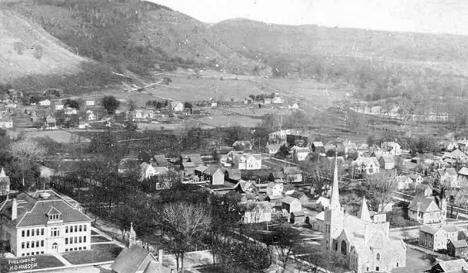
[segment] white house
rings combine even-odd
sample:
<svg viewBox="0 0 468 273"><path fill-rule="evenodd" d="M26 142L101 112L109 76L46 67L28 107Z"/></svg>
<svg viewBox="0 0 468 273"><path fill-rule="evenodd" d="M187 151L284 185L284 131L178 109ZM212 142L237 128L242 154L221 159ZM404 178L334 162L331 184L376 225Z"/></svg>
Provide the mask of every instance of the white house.
<svg viewBox="0 0 468 273"><path fill-rule="evenodd" d="M184 110L184 104L182 102L176 101L172 101L170 102L171 110L176 112L180 112Z"/></svg>
<svg viewBox="0 0 468 273"><path fill-rule="evenodd" d="M268 153L271 155L275 155L279 150L281 146L280 144L269 144L268 146L267 144Z"/></svg>
<svg viewBox="0 0 468 273"><path fill-rule="evenodd" d="M401 145L395 142L384 142L381 144L381 148L387 152L388 152L388 154L395 156L401 155L402 153Z"/></svg>
<svg viewBox="0 0 468 273"><path fill-rule="evenodd" d="M271 220L271 215L272 209L270 203L266 201L261 201L263 202L249 202L245 204L243 204L246 208L244 215L242 218L243 223L257 223L270 222Z"/></svg>
<svg viewBox="0 0 468 273"><path fill-rule="evenodd" d="M307 147L301 147L295 146L291 148L291 152L292 154L293 160L297 162L304 161L308 158L307 157L311 152L311 150Z"/></svg>
<svg viewBox="0 0 468 273"><path fill-rule="evenodd" d="M371 175L375 173L379 173L380 169L380 164L376 157L369 157L371 158L359 156L354 162L353 160L352 166L360 173L365 173L369 175Z"/></svg>
<svg viewBox="0 0 468 273"><path fill-rule="evenodd" d="M10 118L4 118L3 116L1 117L0 118L0 128L4 128L5 129L9 128L13 128L13 120Z"/></svg>
<svg viewBox="0 0 468 273"><path fill-rule="evenodd" d="M232 151L228 153L227 157L227 161L226 163L231 165L240 170L257 170L262 168L262 158L261 154L255 154L245 153L241 151Z"/></svg>
<svg viewBox="0 0 468 273"><path fill-rule="evenodd" d="M44 99L46 100L39 101L39 105L42 106L49 106L51 105L51 101L48 99Z"/></svg>
<svg viewBox="0 0 468 273"><path fill-rule="evenodd" d="M85 105L88 106L95 106L95 101L93 100L86 100Z"/></svg>

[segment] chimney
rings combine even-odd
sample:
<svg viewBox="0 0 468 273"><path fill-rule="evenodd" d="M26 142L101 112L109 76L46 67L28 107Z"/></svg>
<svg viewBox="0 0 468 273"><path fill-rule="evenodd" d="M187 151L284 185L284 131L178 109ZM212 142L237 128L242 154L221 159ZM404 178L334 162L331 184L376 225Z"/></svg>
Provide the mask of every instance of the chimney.
<svg viewBox="0 0 468 273"><path fill-rule="evenodd" d="M163 262L163 249L159 249L158 254L158 262L162 264Z"/></svg>
<svg viewBox="0 0 468 273"><path fill-rule="evenodd" d="M17 218L17 211L18 207L17 200L16 198L13 198L12 203L12 208L11 219L14 220Z"/></svg>

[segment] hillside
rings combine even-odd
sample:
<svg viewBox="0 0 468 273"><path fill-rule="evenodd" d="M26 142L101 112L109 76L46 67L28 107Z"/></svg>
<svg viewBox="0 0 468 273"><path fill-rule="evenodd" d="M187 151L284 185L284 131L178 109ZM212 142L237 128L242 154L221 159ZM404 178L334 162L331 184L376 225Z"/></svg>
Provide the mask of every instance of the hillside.
<svg viewBox="0 0 468 273"><path fill-rule="evenodd" d="M349 56L367 58L384 59L390 61L410 61L431 63L446 62L466 62L468 57L464 50L468 45L468 37L464 36L393 32L354 29L332 28L311 25L299 26L290 26L269 24L243 19L234 19L221 22L212 26L212 30L226 43L238 50L246 49L270 53L274 53L308 55Z"/></svg>
<svg viewBox="0 0 468 273"><path fill-rule="evenodd" d="M76 73L80 71L82 66L86 64L88 60L73 53L63 47L57 39L52 36L39 26L31 23L14 12L0 9L0 82L6 82L26 76L33 75L40 75L40 76L57 74L68 75Z"/></svg>
<svg viewBox="0 0 468 273"><path fill-rule="evenodd" d="M253 67L252 61L237 53L214 36L204 24L190 17L156 4L137 0L37 0L33 1L20 1L9 6L20 13L38 23L52 35L60 40L80 55L110 65L122 73L128 70L142 75L153 70L173 70L178 67L189 68L206 68L223 69L241 73L244 69Z"/></svg>

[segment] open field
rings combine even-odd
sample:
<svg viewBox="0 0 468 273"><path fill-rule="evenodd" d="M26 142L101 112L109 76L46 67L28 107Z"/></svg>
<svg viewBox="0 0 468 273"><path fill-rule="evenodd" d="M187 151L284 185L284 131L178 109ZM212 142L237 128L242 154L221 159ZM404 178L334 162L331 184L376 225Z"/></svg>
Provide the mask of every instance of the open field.
<svg viewBox="0 0 468 273"><path fill-rule="evenodd" d="M211 117L206 117L192 120L193 122L197 122L201 124L201 125L205 125L215 127L225 127L236 126L249 127L249 128L258 126L261 121L262 120L243 116L213 116Z"/></svg>
<svg viewBox="0 0 468 273"><path fill-rule="evenodd" d="M73 143L89 143L90 139L74 134L70 133L66 131L58 130L54 131L30 131L25 133L25 137L28 138L49 138L59 143L64 143L68 144Z"/></svg>

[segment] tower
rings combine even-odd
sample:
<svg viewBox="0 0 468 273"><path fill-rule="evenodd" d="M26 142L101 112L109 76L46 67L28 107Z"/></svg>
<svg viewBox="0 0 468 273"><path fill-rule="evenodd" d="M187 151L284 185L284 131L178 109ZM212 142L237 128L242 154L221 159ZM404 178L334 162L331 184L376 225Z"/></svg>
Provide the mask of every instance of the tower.
<svg viewBox="0 0 468 273"><path fill-rule="evenodd" d="M335 239L339 236L343 229L344 211L340 204L339 197L338 169L337 164L337 158L335 158L335 162L333 182L332 187L329 207L325 211L325 224L324 241L324 245L326 249L338 250L338 244Z"/></svg>
<svg viewBox="0 0 468 273"><path fill-rule="evenodd" d="M5 174L3 167L0 173L0 196L3 196L8 195L8 194L10 190L10 181L9 177Z"/></svg>
<svg viewBox="0 0 468 273"><path fill-rule="evenodd" d="M130 227L129 236L129 249L132 246L136 244L136 233L133 228L133 222L132 222Z"/></svg>
<svg viewBox="0 0 468 273"><path fill-rule="evenodd" d="M440 200L439 205L440 203L441 217L441 222L444 223L446 222L447 208L447 201L445 191L445 189L442 189L440 195Z"/></svg>

